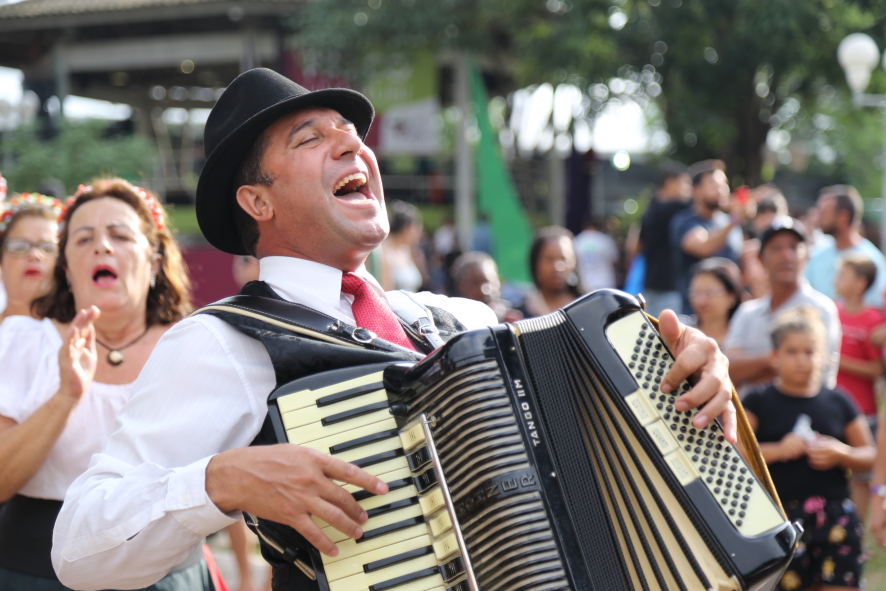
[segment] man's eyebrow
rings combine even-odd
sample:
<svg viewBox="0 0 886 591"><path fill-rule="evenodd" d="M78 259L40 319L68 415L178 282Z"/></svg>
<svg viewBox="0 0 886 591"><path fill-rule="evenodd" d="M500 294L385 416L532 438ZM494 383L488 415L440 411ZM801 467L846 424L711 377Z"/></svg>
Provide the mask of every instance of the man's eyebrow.
<svg viewBox="0 0 886 591"><path fill-rule="evenodd" d="M338 119L337 117L337 122L340 126L344 127L348 126L352 126L356 127L356 125L352 122L343 116L339 115Z"/></svg>
<svg viewBox="0 0 886 591"><path fill-rule="evenodd" d="M293 127L288 134L287 143L291 143L292 139L302 130L315 124L316 120L312 118L301 122ZM336 123L341 127L352 126L356 128L356 125L346 118L340 115L336 119Z"/></svg>
<svg viewBox="0 0 886 591"><path fill-rule="evenodd" d="M287 144L291 142L295 135L305 128L315 124L315 119L311 118L301 122L293 127L290 131L287 140Z"/></svg>

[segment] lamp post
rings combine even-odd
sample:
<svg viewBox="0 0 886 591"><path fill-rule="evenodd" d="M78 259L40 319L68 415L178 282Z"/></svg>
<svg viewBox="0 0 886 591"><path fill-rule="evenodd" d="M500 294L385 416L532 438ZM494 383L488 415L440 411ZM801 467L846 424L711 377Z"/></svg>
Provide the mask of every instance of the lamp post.
<svg viewBox="0 0 886 591"><path fill-rule="evenodd" d="M886 95L880 94L864 94L869 83L871 74L881 60L878 46L871 37L863 33L853 33L844 38L838 46L837 55L838 60L846 75L847 82L853 94L853 102L856 107L873 107L878 108L884 113L884 137L886 137ZM886 144L884 144L883 166L884 170L884 181L881 189L880 226L880 239L881 249L886 254ZM883 66L886 70L886 52L883 56Z"/></svg>

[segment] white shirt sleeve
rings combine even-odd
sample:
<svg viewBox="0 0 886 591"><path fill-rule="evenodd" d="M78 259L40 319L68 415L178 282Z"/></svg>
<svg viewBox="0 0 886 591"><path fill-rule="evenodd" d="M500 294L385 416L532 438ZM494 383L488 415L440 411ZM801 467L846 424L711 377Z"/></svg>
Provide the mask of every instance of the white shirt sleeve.
<svg viewBox="0 0 886 591"><path fill-rule="evenodd" d="M57 356L57 342L53 350L53 344L45 336L45 329L42 322L25 316L11 316L0 324L0 401L0 415L10 418L20 423L27 419L39 405L44 403L58 388L57 366L53 374L48 366L49 356ZM42 391L48 388L53 391Z"/></svg>
<svg viewBox="0 0 886 591"><path fill-rule="evenodd" d="M488 327L499 324L496 314L490 307L480 302L464 298L449 297L429 292L420 292L413 295L422 304L440 308L450 313L469 330Z"/></svg>
<svg viewBox="0 0 886 591"><path fill-rule="evenodd" d="M69 487L53 533L52 562L61 582L66 585L81 590L145 588L166 575L170 568L186 559L205 536L226 527L240 516L219 512L205 492L205 468L213 455L229 449L247 446L259 431L266 413L266 398L275 385L273 367L262 344L213 317L199 316L180 322L163 336L140 374L132 397L118 416L114 432L101 454L94 455L89 469Z"/></svg>
<svg viewBox="0 0 886 591"><path fill-rule="evenodd" d="M726 337L723 343L722 350L726 351L730 349L742 349L744 341L744 332L746 321L748 308L744 304L740 304L729 324L729 329Z"/></svg>

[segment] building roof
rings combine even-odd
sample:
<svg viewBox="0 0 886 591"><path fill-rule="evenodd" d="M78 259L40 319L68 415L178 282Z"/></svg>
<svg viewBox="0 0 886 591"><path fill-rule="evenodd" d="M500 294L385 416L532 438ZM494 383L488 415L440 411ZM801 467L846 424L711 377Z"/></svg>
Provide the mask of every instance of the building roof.
<svg viewBox="0 0 886 591"><path fill-rule="evenodd" d="M53 16L90 14L145 9L156 8L172 8L199 5L226 4L234 4L227 0L26 0L0 6L0 19L23 19ZM282 5L300 3L296 0L242 0L238 4L251 4Z"/></svg>

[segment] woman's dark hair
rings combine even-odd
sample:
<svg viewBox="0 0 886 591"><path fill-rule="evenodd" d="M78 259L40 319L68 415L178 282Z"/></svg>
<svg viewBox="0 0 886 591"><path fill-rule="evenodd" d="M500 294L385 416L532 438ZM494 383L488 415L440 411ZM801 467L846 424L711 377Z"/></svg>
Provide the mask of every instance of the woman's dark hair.
<svg viewBox="0 0 886 591"><path fill-rule="evenodd" d="M703 260L696 264L693 270L692 276L700 274L706 274L711 276L718 280L726 291L735 298L735 302L728 311L727 319L730 320L741 303L741 273L738 266L731 260L721 257L712 257Z"/></svg>
<svg viewBox="0 0 886 591"><path fill-rule="evenodd" d="M420 211L414 206L408 203L401 201L392 201L389 206L390 234L398 234L406 228L412 225L422 225L422 219Z"/></svg>
<svg viewBox="0 0 886 591"><path fill-rule="evenodd" d="M559 226L548 226L537 230L534 236L529 253L529 263L532 280L536 287L540 289L539 281L537 275L537 267L542 249L547 242L565 237L574 244L574 234L566 228ZM567 286L570 292L576 297L581 296L584 292L576 269L573 276L567 279Z"/></svg>
<svg viewBox="0 0 886 591"><path fill-rule="evenodd" d="M179 321L190 312L190 282L185 264L178 246L167 226L157 221L166 219L165 211L153 195L151 206L140 194L143 190L118 177L93 181L90 187L84 188L68 207L61 228L59 243L59 255L53 271L53 285L49 293L35 300L31 307L38 316L51 318L63 323L72 321L76 313L73 295L67 284L65 271L67 264L65 251L69 235L70 226L69 222L78 208L91 201L103 198L119 199L134 209L141 220L141 229L155 253L161 255L161 267L147 298L146 321L149 326L156 324L166 325Z"/></svg>

